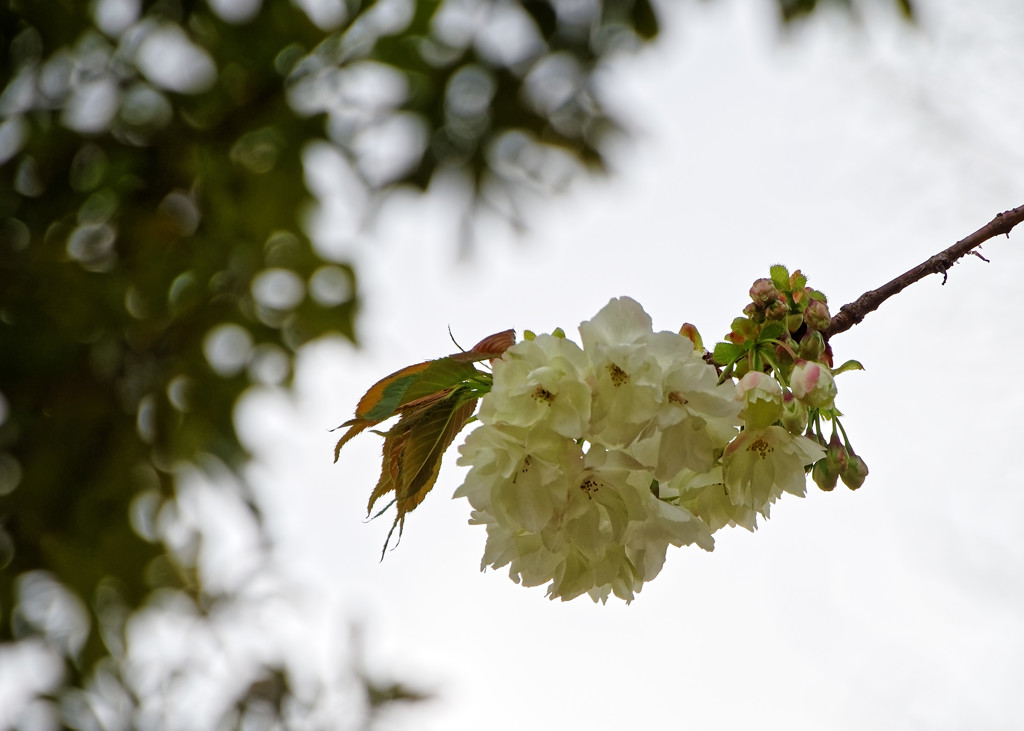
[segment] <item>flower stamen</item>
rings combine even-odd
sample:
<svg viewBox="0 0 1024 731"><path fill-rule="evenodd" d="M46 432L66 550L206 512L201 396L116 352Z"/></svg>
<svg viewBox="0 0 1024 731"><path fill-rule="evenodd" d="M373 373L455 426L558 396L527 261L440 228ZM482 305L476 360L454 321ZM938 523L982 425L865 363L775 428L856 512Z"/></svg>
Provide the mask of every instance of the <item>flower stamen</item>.
<svg viewBox="0 0 1024 731"><path fill-rule="evenodd" d="M611 362L607 367L611 381L613 386L617 388L628 383L629 381L629 375L617 365Z"/></svg>
<svg viewBox="0 0 1024 731"><path fill-rule="evenodd" d="M600 487L600 482L591 476L587 476L580 485L580 489L586 494L588 499L592 499L593 495Z"/></svg>
<svg viewBox="0 0 1024 731"><path fill-rule="evenodd" d="M532 398L536 400L546 402L544 403L551 404L555 399L556 395L547 390L542 386L537 386L537 387L532 394Z"/></svg>
<svg viewBox="0 0 1024 731"><path fill-rule="evenodd" d="M767 459L774 450L775 449L762 438L758 438L747 447L748 451L754 452L762 459Z"/></svg>

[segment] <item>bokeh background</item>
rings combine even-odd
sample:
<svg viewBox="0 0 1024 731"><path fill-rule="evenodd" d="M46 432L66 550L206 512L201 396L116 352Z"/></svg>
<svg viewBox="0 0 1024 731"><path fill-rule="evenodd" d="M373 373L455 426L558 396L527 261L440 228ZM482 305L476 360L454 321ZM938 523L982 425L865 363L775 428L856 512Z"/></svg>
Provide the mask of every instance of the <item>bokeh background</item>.
<svg viewBox="0 0 1024 731"><path fill-rule="evenodd" d="M570 333L615 295L639 299L662 330L693 321L708 344L723 336L745 303L747 287L776 261L803 270L836 310L1023 202L1024 7L1012 1L917 0L912 24L889 2L824 5L796 23L783 22L775 2L719 0L655 4L661 28L653 42L611 51L588 78L605 109L631 132L599 143L610 176L572 175L568 160L516 147L515 167L488 160L514 183L476 198L484 187L446 167L423 195L404 188L374 195L409 138L368 135L353 156L337 113L331 140L302 148L305 182L317 198L296 219L313 255L356 277L312 282L319 263L309 258L307 285L359 345L339 335L281 340L294 354L293 377L235 384L234 428L250 458L233 463L205 448L159 472L166 484L133 501L134 530L170 545L179 581L162 580L135 605L119 598L96 669L75 661L85 619L107 591L68 600L37 568L20 580L3 568L11 602L36 598L36 611L2 608L10 641L0 649L0 728L297 728L468 729L561 728L1012 729L1019 725L1024 656L1024 550L1018 518L1024 508L1024 478L1017 463L1024 395L1015 385L1019 283L1024 267L1019 231L983 246L989 264L973 256L907 290L832 343L839 361L856 357L867 369L838 377L845 427L872 471L862 489L783 498L756 533L722 530L713 553L674 548L661 575L631 603L552 602L496 572L479 573L484 530L467 524L469 505L449 499L463 475L451 453L432 495L408 518L400 544L380 557L391 519L365 520L365 503L377 475L380 439L362 434L332 463L335 432L369 384L404 365L453 352L449 331L465 347L505 327ZM251 340L210 345L205 319L197 336L210 367L252 374L257 352ZM231 208L232 198L187 190L195 201ZM7 389L4 428L18 419L18 396ZM103 266L67 244L74 266ZM283 280L265 285L270 301L289 292ZM571 18L594 3L555 3ZM255 317L266 329L287 332L284 321ZM240 209L223 226L243 225L252 210ZM5 525L25 523L6 502ZM0 358L7 365L21 356L6 346ZM558 75L540 85L556 98ZM388 88L373 76L367 95Z"/></svg>

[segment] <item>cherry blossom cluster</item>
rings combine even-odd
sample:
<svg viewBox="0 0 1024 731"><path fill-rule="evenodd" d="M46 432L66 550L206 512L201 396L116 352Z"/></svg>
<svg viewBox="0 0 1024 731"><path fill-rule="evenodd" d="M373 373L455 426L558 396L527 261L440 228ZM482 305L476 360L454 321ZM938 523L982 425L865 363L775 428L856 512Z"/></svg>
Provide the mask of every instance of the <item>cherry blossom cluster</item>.
<svg viewBox="0 0 1024 731"><path fill-rule="evenodd" d="M758 516L768 517L771 505L785 493L804 496L808 472L822 489L831 490L840 478L854 490L862 484L868 468L850 447L836 410L834 373L861 367L854 360L833 371L830 350L822 335L830 320L824 296L807 287L805 277L776 266L770 279L758 280L750 290L751 302L713 354L704 352L697 330L687 323L679 332L654 332L650 316L631 298L612 299L594 318L579 325L580 345L556 330L554 334L528 335L493 361L493 381L479 408L479 425L459 449L459 464L471 468L454 496L467 498L473 509L470 523L485 525L488 534L481 568L509 567L510 578L527 586L548 585L548 597L566 600L585 594L604 602L611 594L628 601L662 570L668 546L694 545L712 551L715 532L728 525L755 529ZM822 433L823 420L832 422L833 434L827 442Z"/></svg>

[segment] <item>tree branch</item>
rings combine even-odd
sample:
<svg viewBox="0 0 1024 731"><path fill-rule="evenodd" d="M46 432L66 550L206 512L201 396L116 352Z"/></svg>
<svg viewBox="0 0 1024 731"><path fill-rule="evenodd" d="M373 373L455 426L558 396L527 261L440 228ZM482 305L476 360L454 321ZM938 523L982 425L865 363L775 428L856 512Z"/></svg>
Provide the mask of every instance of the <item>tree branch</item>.
<svg viewBox="0 0 1024 731"><path fill-rule="evenodd" d="M859 324L867 314L875 310L886 300L929 274L941 273L945 285L948 269L959 259L971 252L986 261L975 249L984 242L1000 234L1009 235L1010 231L1024 220L1024 205L998 214L992 221L947 249L932 257L877 289L866 292L853 302L842 306L837 314L833 316L824 334L826 340Z"/></svg>

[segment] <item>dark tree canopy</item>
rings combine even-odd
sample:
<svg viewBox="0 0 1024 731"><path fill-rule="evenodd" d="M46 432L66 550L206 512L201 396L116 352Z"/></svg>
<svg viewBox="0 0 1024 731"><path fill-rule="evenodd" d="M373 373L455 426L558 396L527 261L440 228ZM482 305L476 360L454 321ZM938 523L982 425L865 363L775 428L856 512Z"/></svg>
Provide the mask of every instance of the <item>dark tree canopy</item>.
<svg viewBox="0 0 1024 731"><path fill-rule="evenodd" d="M332 332L355 340L359 293L357 271L314 247L303 225L310 197L303 174L303 154L314 141L332 146L347 158L371 194L404 184L425 189L440 171L465 175L480 203L537 180L551 156L600 171L608 135L619 127L604 111L593 81L596 68L611 55L655 38L659 24L650 0L341 1L303 4L320 9L308 14L295 3L174 0L4 0L0 6L0 496L0 641L40 635L65 651L72 684L81 683L95 663L112 651L101 632L74 633L50 625L30 600L42 577L56 579L90 608L94 629L111 596L130 610L158 585L178 585L199 599L203 591L155 538L147 519L174 491L176 464L212 458L235 468L247 459L232 422L233 405L253 384L288 384L295 352L306 342ZM781 19L788 20L815 10L816 0L776 0ZM909 16L908 0L893 0Z"/></svg>

